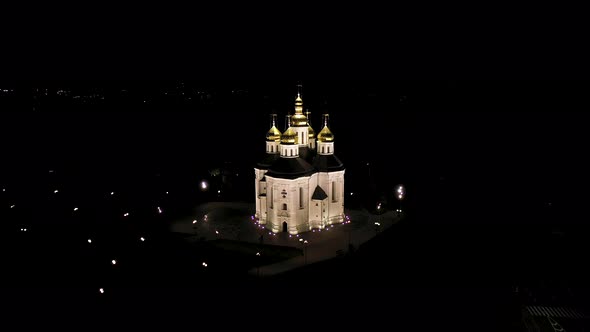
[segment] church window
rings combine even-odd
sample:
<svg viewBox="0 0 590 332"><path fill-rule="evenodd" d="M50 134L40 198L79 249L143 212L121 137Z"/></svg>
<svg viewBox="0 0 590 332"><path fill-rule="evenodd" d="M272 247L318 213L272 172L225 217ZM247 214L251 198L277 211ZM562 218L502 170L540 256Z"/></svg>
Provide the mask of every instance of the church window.
<svg viewBox="0 0 590 332"><path fill-rule="evenodd" d="M272 186L269 192L270 208L271 209L273 209L273 193Z"/></svg>
<svg viewBox="0 0 590 332"><path fill-rule="evenodd" d="M337 192L336 182L332 182L332 202L336 202L338 201L338 197Z"/></svg>
<svg viewBox="0 0 590 332"><path fill-rule="evenodd" d="M287 209L287 205L288 204L284 203L282 205L282 210L286 211Z"/></svg>
<svg viewBox="0 0 590 332"><path fill-rule="evenodd" d="M271 145L271 152L274 152L274 146Z"/></svg>
<svg viewBox="0 0 590 332"><path fill-rule="evenodd" d="M299 208L302 209L304 208L303 197L303 189L301 186L299 189Z"/></svg>
<svg viewBox="0 0 590 332"><path fill-rule="evenodd" d="M323 150L320 152L324 153L326 151L324 150L325 148L323 145L321 150Z"/></svg>

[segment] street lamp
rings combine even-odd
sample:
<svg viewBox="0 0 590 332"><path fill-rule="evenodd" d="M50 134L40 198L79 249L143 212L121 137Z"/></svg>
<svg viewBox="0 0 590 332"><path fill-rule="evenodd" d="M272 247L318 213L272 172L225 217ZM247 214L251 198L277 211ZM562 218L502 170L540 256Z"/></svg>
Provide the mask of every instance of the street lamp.
<svg viewBox="0 0 590 332"><path fill-rule="evenodd" d="M404 186L400 184L396 188L395 194L397 199L399 200L400 204L398 211L398 213L402 213L401 202L405 197L405 195L406 191Z"/></svg>
<svg viewBox="0 0 590 332"><path fill-rule="evenodd" d="M257 252L256 255L258 257L257 268L257 277L260 277L260 262L261 264L260 259L261 255L260 252Z"/></svg>

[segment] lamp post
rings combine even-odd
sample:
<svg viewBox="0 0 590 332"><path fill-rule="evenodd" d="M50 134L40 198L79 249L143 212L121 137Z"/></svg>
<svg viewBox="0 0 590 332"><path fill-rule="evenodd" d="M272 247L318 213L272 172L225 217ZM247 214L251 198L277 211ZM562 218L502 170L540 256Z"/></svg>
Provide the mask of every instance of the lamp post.
<svg viewBox="0 0 590 332"><path fill-rule="evenodd" d="M306 240L303 241L304 249L304 265L308 264L307 263L307 247L308 241Z"/></svg>
<svg viewBox="0 0 590 332"><path fill-rule="evenodd" d="M261 255L259 251L258 253L257 251L256 256L259 257L257 264L257 277L260 277L260 259Z"/></svg>
<svg viewBox="0 0 590 332"><path fill-rule="evenodd" d="M402 210L401 205L401 203L405 196L405 187L401 184L396 187L396 198L398 199L400 203L399 204L398 214L401 214Z"/></svg>

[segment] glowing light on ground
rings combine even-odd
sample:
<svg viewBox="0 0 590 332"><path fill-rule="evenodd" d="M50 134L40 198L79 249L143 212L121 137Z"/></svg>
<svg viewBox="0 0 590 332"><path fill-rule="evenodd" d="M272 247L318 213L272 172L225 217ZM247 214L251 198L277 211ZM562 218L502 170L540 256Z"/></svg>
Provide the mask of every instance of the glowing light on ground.
<svg viewBox="0 0 590 332"><path fill-rule="evenodd" d="M197 222L197 219L196 219L191 222L194 224L198 223Z"/></svg>
<svg viewBox="0 0 590 332"><path fill-rule="evenodd" d="M209 185L207 181L206 180L202 180L204 181L201 181L200 186L201 190L204 191L208 190Z"/></svg>

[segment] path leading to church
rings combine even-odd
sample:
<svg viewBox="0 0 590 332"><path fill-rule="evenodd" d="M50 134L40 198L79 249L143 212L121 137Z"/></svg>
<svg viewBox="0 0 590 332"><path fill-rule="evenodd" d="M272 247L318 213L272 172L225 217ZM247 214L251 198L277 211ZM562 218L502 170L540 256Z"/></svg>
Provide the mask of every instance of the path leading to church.
<svg viewBox="0 0 590 332"><path fill-rule="evenodd" d="M253 204L247 203L221 202L211 202L196 207L193 215L173 222L170 228L172 232L191 234L190 241L222 239L238 240L255 243L259 243L262 235L263 243L296 247L304 250L304 255L269 265L260 267L259 271L255 268L250 271L251 275L259 272L261 276L272 275L288 271L301 266L333 258L348 251L349 243L357 248L380 232L397 222L399 218L396 212L390 211L380 215L374 215L362 210L345 210L345 214L349 217L350 223L333 225L321 231L307 232L294 237L286 233L274 234L256 224L253 218Z"/></svg>

